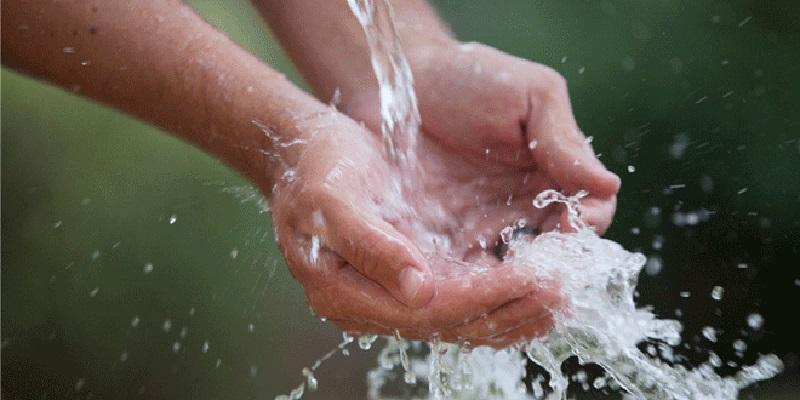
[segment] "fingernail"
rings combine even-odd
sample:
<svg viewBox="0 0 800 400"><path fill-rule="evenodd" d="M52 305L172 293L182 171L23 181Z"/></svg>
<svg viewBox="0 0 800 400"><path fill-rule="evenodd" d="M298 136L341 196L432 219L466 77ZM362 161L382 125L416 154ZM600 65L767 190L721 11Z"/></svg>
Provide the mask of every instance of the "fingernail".
<svg viewBox="0 0 800 400"><path fill-rule="evenodd" d="M402 294L406 300L407 303L413 303L424 283L425 278L424 275L415 268L411 267L408 267L401 271L399 276L400 282L400 289Z"/></svg>

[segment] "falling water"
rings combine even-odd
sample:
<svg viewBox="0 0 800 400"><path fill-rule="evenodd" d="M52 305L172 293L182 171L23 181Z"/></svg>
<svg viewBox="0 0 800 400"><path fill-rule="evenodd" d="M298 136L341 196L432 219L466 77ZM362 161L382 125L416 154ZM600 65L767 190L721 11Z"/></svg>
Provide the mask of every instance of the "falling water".
<svg viewBox="0 0 800 400"><path fill-rule="evenodd" d="M617 391L627 399L706 400L734 400L742 388L776 375L783 369L780 359L773 355L761 356L754 365L741 368L734 376L720 377L714 370L721 362L712 352L707 362L697 366L685 365L685 360L673 355L673 348L681 344L680 321L657 319L649 309L636 307L634 296L639 273L647 260L642 254L629 252L615 242L600 238L580 220L580 199L588 194L583 190L570 197L551 189L540 193L530 207L566 207L570 222L576 233L552 232L509 240L505 261L530 268L539 278L558 281L567 303L563 310L553 310L554 327L549 334L513 348L498 350L482 347L474 349L437 341L430 343L408 342L399 337L389 337L378 355L378 365L368 373L368 397L373 400L406 399L566 399L570 379L561 370L562 363L576 355L581 364L600 365L607 375L590 381L585 374L571 378L587 387ZM381 130L387 153L408 174L413 173L416 137L420 124L412 76L392 20L392 8L387 0L348 0L351 9L364 30L371 53L371 61L380 89ZM533 361L545 370L550 378L534 377L529 390L523 382L526 360ZM305 386L312 386L310 380L280 399L299 399ZM376 337L370 336L358 340L361 349L369 349ZM348 336L334 351L323 357L323 361L352 341ZM320 361L310 370L304 370L304 375L311 378ZM721 289L712 296L721 297ZM645 353L638 348L645 343Z"/></svg>

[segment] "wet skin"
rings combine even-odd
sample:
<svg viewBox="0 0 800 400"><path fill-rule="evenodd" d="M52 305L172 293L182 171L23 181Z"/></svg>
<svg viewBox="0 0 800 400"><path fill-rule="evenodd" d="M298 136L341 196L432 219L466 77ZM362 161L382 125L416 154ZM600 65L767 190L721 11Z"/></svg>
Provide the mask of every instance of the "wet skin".
<svg viewBox="0 0 800 400"><path fill-rule="evenodd" d="M537 282L532 271L502 263L492 252L501 230L524 218L528 227L542 232L568 226L565 210L555 205L542 210L532 207L533 198L544 189L554 188L571 194L582 188L590 193L583 203L583 219L602 233L609 225L615 209L619 180L601 165L574 121L564 80L549 68L510 56L482 45L455 45L417 50L410 55L423 122L417 149L419 172L403 190L397 166L383 154L376 97L373 91L346 101L341 108L355 119L364 122L368 130L343 116L335 115L313 123L321 124L299 152L294 182L280 181L273 196L273 216L283 252L295 277L303 283L309 304L319 314L352 333L393 334L395 329L405 338L429 340L436 336L447 341L501 347L545 333L552 324L552 312L561 302L556 282ZM422 277L421 283L408 279L407 267ZM312 251L314 235L320 240L318 256Z"/></svg>
<svg viewBox="0 0 800 400"><path fill-rule="evenodd" d="M415 78L423 126L418 150L421 173L412 186L398 186L395 165L383 156L383 144L379 138L376 87L370 89L368 56L363 45L363 34L343 2L260 2L272 26L307 79L323 99L341 84L343 96L342 113L311 97L220 33L182 2L155 1L87 3L74 0L13 2L3 9L3 63L19 71L72 90L161 127L223 160L271 197L274 224L289 267L304 288L309 304L318 314L355 333L399 334L416 339L468 340L472 345L502 346L543 333L550 327L551 310L560 304L556 282L537 282L533 272L499 262L491 250L500 230L522 218L539 232L566 225L565 214L557 208L538 210L531 206L532 197L542 189L553 188L572 193L584 188L591 194L583 202L584 218L603 232L613 216L619 179L602 168L574 122L564 81L548 68L478 45L463 46L451 39L435 15L422 1L398 2L397 16ZM338 38L340 46L330 46L330 38ZM272 133L267 137L255 120ZM65 42L76 53L64 52ZM530 150L527 146L535 138L537 146ZM89 56L92 64L80 65Z"/></svg>

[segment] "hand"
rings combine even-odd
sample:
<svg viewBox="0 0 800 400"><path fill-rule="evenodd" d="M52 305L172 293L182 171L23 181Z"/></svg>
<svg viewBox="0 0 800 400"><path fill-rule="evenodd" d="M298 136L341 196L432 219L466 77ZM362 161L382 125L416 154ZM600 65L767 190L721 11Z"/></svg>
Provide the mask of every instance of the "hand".
<svg viewBox="0 0 800 400"><path fill-rule="evenodd" d="M530 209L530 196L520 198L517 192L524 188L555 189L571 194L584 189L590 194L581 202L582 219L602 234L610 224L616 208L616 197L620 184L619 178L607 170L596 157L590 145L578 127L572 113L565 80L556 72L548 67L508 55L490 47L475 43L464 44L437 41L434 45L409 47L407 55L412 66L422 121L423 135L438 145L449 158L460 157L472 165L491 164L496 170L491 188L480 189L485 194L490 193L504 202L508 197L523 203L516 210L517 218L536 212ZM378 98L374 90L352 98L344 106L345 112L379 130ZM554 230L558 224L565 232L570 230L565 210L559 218L540 221L539 228L543 231ZM482 179L478 171L465 171L467 176L473 173L474 181ZM486 231L487 238L498 232ZM491 227L498 226L486 220Z"/></svg>
<svg viewBox="0 0 800 400"><path fill-rule="evenodd" d="M488 175L490 187L475 186L473 174L484 169L466 162L463 177L454 172L462 171L457 156L438 148L420 160L427 166L440 168L424 185L424 195L402 201L410 195L399 190L397 172L383 155L380 137L341 115L331 110L306 123L308 132L316 132L297 145L296 156L277 185L271 200L273 219L281 249L293 274L304 286L307 301L318 315L353 333L392 335L396 330L405 338L430 340L437 336L444 341L503 347L525 338L543 334L552 324L550 312L559 302L557 289L546 282L537 282L530 270L504 264L481 249L475 241L464 241L471 229L459 229L484 220L473 206L475 195L484 192L488 195L481 201L494 205L494 197L505 184L523 178L523 171L511 174L503 167ZM458 194L462 201L450 201L450 194ZM466 187L460 188L452 179L463 181ZM453 243L452 249L442 245L445 241ZM515 185L526 192L531 188Z"/></svg>

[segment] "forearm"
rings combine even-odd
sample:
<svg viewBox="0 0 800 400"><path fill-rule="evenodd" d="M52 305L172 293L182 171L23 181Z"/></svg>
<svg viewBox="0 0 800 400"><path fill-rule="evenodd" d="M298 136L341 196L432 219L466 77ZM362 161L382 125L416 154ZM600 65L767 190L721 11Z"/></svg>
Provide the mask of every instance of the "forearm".
<svg viewBox="0 0 800 400"><path fill-rule="evenodd" d="M356 92L375 90L376 84L369 60L369 51L362 28L348 6L347 0L320 1L310 0L252 0L256 5L300 71L321 99L330 99L338 87L344 97L352 96ZM402 0L392 2L396 25L406 50L431 43L452 41L451 35L434 10L425 0ZM383 0L373 0L378 7L383 7Z"/></svg>
<svg viewBox="0 0 800 400"><path fill-rule="evenodd" d="M297 121L305 120L304 115L323 111L325 107L295 87L281 75L271 70L204 21L180 1L159 1L142 0L133 2L123 1L92 2L72 1L53 2L49 1L7 2L2 8L2 58L4 64L122 110L176 134L220 158L251 179L267 193L279 169L268 155L279 151L252 120L259 120L287 141L304 134Z"/></svg>

